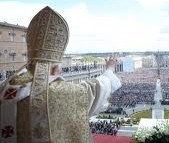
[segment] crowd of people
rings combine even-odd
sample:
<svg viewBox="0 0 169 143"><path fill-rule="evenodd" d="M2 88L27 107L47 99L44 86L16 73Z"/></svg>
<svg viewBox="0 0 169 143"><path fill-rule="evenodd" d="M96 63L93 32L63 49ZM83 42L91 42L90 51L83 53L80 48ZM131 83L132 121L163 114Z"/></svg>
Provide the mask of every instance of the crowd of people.
<svg viewBox="0 0 169 143"><path fill-rule="evenodd" d="M123 112L123 108L114 107L110 107L103 113L109 113L118 114L122 114Z"/></svg>
<svg viewBox="0 0 169 143"><path fill-rule="evenodd" d="M169 105L169 70L165 69L160 69L160 75L158 75L157 69L153 68L151 69L144 69L133 72L127 73L117 73L117 77L121 78L122 83L122 87L112 94L111 102L111 106L107 109L105 113L121 114L122 116L125 112L126 111L122 108L130 107L128 108L133 108L138 104L145 104L154 105L155 103L154 98L156 90L156 86L157 78L160 78L161 83L163 100L161 102L162 105ZM90 124L90 128L92 132L92 133L116 135L120 126L120 124L111 122L109 123L106 121L100 121L96 122L91 122Z"/></svg>
<svg viewBox="0 0 169 143"><path fill-rule="evenodd" d="M0 81L2 81L6 79L7 78L8 78L13 75L16 71L14 70L10 70L12 71L5 71L0 73Z"/></svg>
<svg viewBox="0 0 169 143"><path fill-rule="evenodd" d="M161 86L162 88L162 98L161 105L169 105L169 68L161 68L160 71Z"/></svg>
<svg viewBox="0 0 169 143"><path fill-rule="evenodd" d="M89 65L83 64L85 65L75 65L71 66L63 67L61 72L62 74L67 73L73 72L86 71L93 70L99 68L100 68L104 65L100 64L87 64Z"/></svg>
<svg viewBox="0 0 169 143"><path fill-rule="evenodd" d="M105 134L109 135L116 136L117 133L120 126L120 122L113 122L110 120L109 124L108 121L104 120L105 121L90 122L89 125L92 133L99 134Z"/></svg>
<svg viewBox="0 0 169 143"><path fill-rule="evenodd" d="M169 105L169 100L167 99L161 101L161 105Z"/></svg>
<svg viewBox="0 0 169 143"><path fill-rule="evenodd" d="M164 104L168 104L169 105L168 101L169 99L169 79L169 71L166 69L160 69L160 75L158 75L158 72L156 68L146 68L148 69L143 69L128 73L117 73L122 82L122 87L115 92L113 93L112 97L111 102L113 106L122 107L135 107L136 104L148 104L152 105L155 104L154 99L154 94L155 96L157 78L160 78L161 82L161 85L163 93L162 92L163 98L163 102L160 103Z"/></svg>
<svg viewBox="0 0 169 143"><path fill-rule="evenodd" d="M132 72L121 72L117 73L117 75L120 79L121 77L121 80L122 82L127 84L130 83L148 83L155 84L157 80L158 76L157 72L157 68L141 68L143 69L139 69Z"/></svg>
<svg viewBox="0 0 169 143"><path fill-rule="evenodd" d="M120 107L135 107L136 104L154 104L154 99L155 85L153 85L145 83L131 83L129 84L123 84L122 88L121 88L114 93L113 93L111 102L112 104L112 105Z"/></svg>

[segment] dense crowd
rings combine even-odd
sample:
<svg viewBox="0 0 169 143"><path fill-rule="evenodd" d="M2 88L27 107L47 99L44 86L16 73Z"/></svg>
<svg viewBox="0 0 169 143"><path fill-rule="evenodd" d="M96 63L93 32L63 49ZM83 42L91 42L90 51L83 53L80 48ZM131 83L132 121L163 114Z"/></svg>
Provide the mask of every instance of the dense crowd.
<svg viewBox="0 0 169 143"><path fill-rule="evenodd" d="M161 68L160 71L161 86L162 88L162 96L163 98L161 102L162 105L169 105L169 68Z"/></svg>
<svg viewBox="0 0 169 143"><path fill-rule="evenodd" d="M123 112L123 108L115 107L110 107L103 113L109 113L118 114L122 114Z"/></svg>
<svg viewBox="0 0 169 143"><path fill-rule="evenodd" d="M111 102L114 106L127 107L135 107L136 104L154 104L154 99L155 85L153 85L145 83L135 83L131 84L123 84L122 88L121 88L114 93L113 93Z"/></svg>
<svg viewBox="0 0 169 143"><path fill-rule="evenodd" d="M161 103L168 104L169 106L169 101L168 103L169 97L169 69L164 68L160 68L160 72L159 70L158 72L156 68L148 68L146 69L142 69L134 71L136 72L122 73L117 73L117 76L121 79L122 83L122 87L115 92L113 93L112 97L111 102L113 106L122 107L135 107L136 104L149 104L153 105L155 103L154 100L154 94L155 96L157 78L160 78L161 82L162 92L163 98L163 102ZM158 74L159 71L159 76Z"/></svg>
<svg viewBox="0 0 169 143"><path fill-rule="evenodd" d="M142 68L144 69L140 69L133 71L135 72L123 72L117 73L117 75L122 81L122 82L127 84L130 83L148 83L155 84L157 80L158 74L156 73L158 73L156 68L145 68L147 69Z"/></svg>
<svg viewBox="0 0 169 143"><path fill-rule="evenodd" d="M121 78L122 83L122 87L115 92L113 94L111 100L112 106L109 106L109 107L106 112L107 113L123 114L124 115L125 110L122 109L125 107L129 107L133 108L133 113L134 111L134 107L138 104L148 104L152 105L155 104L154 99L155 94L156 90L156 83L158 78L160 78L161 82L163 101L162 99L161 104L165 105L169 105L169 69L160 69L160 75L158 75L158 73L157 69L153 68L151 69L144 69L133 72L127 73L117 73L117 77ZM91 122L90 125L91 133L116 135L120 126L120 124L111 122L109 123L106 121L100 121L96 122Z"/></svg>
<svg viewBox="0 0 169 143"><path fill-rule="evenodd" d="M4 80L4 79L8 78L13 75L15 75L13 74L17 71L14 70L12 71L6 71L3 73L4 72L0 73L0 81Z"/></svg>
<svg viewBox="0 0 169 143"><path fill-rule="evenodd" d="M114 135L115 137L117 133L120 126L120 122L112 122L111 119L109 123L105 120L103 121L91 122L89 123L90 129L92 133L101 134Z"/></svg>
<svg viewBox="0 0 169 143"><path fill-rule="evenodd" d="M90 64L86 65L75 65L66 67L62 67L62 74L67 73L75 72L84 71L88 71L93 70L99 68L100 68L104 65L98 64Z"/></svg>

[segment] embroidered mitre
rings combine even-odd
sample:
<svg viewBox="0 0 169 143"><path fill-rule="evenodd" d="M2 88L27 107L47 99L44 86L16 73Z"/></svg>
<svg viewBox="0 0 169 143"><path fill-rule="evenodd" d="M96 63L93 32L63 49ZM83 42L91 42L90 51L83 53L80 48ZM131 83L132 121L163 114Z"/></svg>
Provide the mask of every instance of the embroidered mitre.
<svg viewBox="0 0 169 143"><path fill-rule="evenodd" d="M61 63L66 47L68 43L69 35L69 30L68 25L64 18L58 13L47 6L35 15L31 21L28 27L27 34L27 43L28 57L28 61L32 60L45 61L49 61L57 63Z"/></svg>

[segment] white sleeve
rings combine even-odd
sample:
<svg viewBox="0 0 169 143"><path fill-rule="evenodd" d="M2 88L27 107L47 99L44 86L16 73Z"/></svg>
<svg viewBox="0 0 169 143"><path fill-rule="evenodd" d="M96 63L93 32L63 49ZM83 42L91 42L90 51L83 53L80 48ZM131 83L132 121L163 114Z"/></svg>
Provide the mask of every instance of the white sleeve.
<svg viewBox="0 0 169 143"><path fill-rule="evenodd" d="M111 70L107 70L100 76L96 78L90 79L92 80L82 82L81 84L85 86L87 90L88 94L89 104L89 108L88 113L89 111L89 117L99 114L101 112L106 110L109 105L109 100L111 96L112 93L116 90L121 87L121 83L119 79Z"/></svg>
<svg viewBox="0 0 169 143"><path fill-rule="evenodd" d="M90 83L88 80L87 83L88 85L91 89L95 89L93 90L88 91L88 95L92 96L92 101L90 102L89 115L90 117L106 110L109 105L109 100L111 96L111 94L119 88L121 87L121 83L119 79L112 71L113 70L107 70L100 76L96 78L91 80ZM94 84L91 84L92 83Z"/></svg>
<svg viewBox="0 0 169 143"><path fill-rule="evenodd" d="M111 82L111 85L112 89L111 87L112 92L111 90L112 94L114 92L122 86L120 79L114 74L112 70L109 69L107 70L103 73L103 76L105 76L109 78Z"/></svg>
<svg viewBox="0 0 169 143"><path fill-rule="evenodd" d="M107 78L109 77L104 76L100 76L96 78L91 80L92 81L86 81L87 86L88 84L88 89L92 89L91 90L87 90L88 92L88 98L90 99L89 104L90 102L89 106L90 104L89 111L89 117L94 116L92 115L96 115L101 112L106 110L109 104L108 100L110 96L111 92L111 84L109 79Z"/></svg>

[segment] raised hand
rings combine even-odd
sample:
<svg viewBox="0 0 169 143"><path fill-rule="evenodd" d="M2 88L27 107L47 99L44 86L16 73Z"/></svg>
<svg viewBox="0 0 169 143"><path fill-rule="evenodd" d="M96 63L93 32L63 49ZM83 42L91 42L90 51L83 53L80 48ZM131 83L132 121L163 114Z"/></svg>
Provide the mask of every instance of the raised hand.
<svg viewBox="0 0 169 143"><path fill-rule="evenodd" d="M118 62L118 59L115 57L110 56L108 59L105 59L106 65L106 69L110 69L114 70L114 69Z"/></svg>

